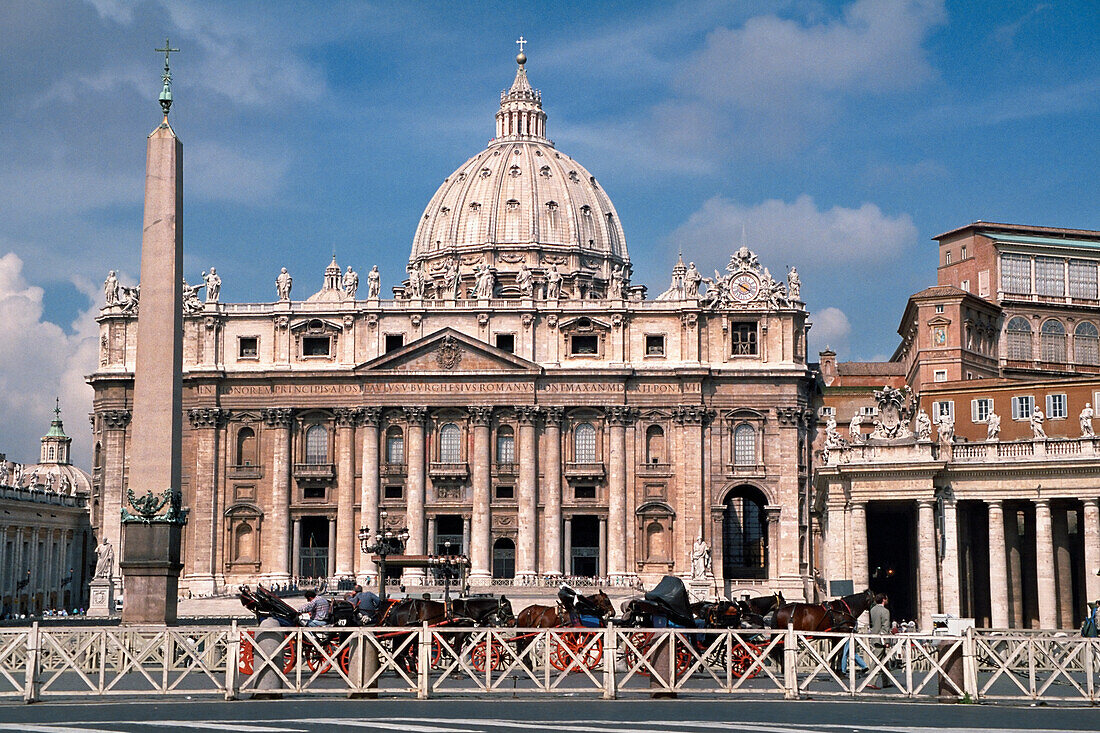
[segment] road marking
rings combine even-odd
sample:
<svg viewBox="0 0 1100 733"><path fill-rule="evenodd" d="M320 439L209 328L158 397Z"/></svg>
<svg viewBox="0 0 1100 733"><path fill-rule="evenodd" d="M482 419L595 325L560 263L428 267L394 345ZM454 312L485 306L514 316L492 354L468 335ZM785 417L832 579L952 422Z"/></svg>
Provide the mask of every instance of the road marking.
<svg viewBox="0 0 1100 733"><path fill-rule="evenodd" d="M55 725L22 723L16 724L5 724L0 724L0 728L7 730L26 731L32 733L121 733L118 729L112 730L94 728L74 727L70 725L61 726Z"/></svg>
<svg viewBox="0 0 1100 733"><path fill-rule="evenodd" d="M133 721L135 725L176 728L190 728L226 731L236 731L242 733L286 733L291 730L300 733L307 733L308 729L304 728L296 728L274 727L250 724L243 724L227 721ZM286 721L291 723L306 722L300 720Z"/></svg>
<svg viewBox="0 0 1100 733"><path fill-rule="evenodd" d="M362 718L350 719L346 718L322 719L324 723L332 725L344 725L356 727L377 728L380 724L384 724L398 731L408 731L412 733L484 733L486 721L453 721L448 719L426 718L395 718L385 717L366 719ZM480 727L472 728L441 727L437 725L425 725L420 723L452 723L450 722L472 723Z"/></svg>

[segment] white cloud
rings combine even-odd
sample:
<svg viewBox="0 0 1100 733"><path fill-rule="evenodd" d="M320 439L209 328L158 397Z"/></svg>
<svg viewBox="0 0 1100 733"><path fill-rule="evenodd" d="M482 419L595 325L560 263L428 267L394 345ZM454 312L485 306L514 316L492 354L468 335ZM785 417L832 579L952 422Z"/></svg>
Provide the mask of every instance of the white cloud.
<svg viewBox="0 0 1100 733"><path fill-rule="evenodd" d="M101 18L108 19L118 24L123 25L131 23L133 19L134 4L126 0L87 0L95 9Z"/></svg>
<svg viewBox="0 0 1100 733"><path fill-rule="evenodd" d="M49 427L55 396L60 398L67 432L73 439L74 462L85 468L89 465L91 437L85 417L92 407L92 389L84 382L84 376L94 370L98 351L98 327L92 318L97 288L85 281L74 281L74 285L89 297L89 309L82 312L68 329L43 319L43 289L27 283L23 276L23 261L13 252L0 257L0 342L5 346L0 351L0 412L4 417L3 450L13 461L36 462L38 454L39 440Z"/></svg>
<svg viewBox="0 0 1100 733"><path fill-rule="evenodd" d="M185 179L189 194L193 193L197 198L249 204L269 204L281 186L288 168L287 161L273 157L271 153L250 156L232 147L215 143L199 142L187 154L187 167Z"/></svg>
<svg viewBox="0 0 1100 733"><path fill-rule="evenodd" d="M803 194L791 203L774 199L748 206L720 197L710 198L669 236L671 244L705 260L725 257L740 244L743 227L746 237L746 243L764 259L779 264L802 266L810 262L838 264L888 260L916 241L918 230L908 213L888 217L876 204L864 203L857 208L834 207L830 209L819 209L811 196Z"/></svg>
<svg viewBox="0 0 1100 733"><path fill-rule="evenodd" d="M813 325L809 335L810 346L809 353L815 354L829 347L841 357L848 345L848 341L852 328L848 318L841 309L834 307L827 307L811 314L810 319Z"/></svg>

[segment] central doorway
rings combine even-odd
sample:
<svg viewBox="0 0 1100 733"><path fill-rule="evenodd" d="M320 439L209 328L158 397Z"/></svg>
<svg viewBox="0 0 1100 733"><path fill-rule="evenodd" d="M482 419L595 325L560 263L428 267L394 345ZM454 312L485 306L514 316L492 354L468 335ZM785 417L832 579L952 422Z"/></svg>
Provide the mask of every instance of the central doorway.
<svg viewBox="0 0 1100 733"><path fill-rule="evenodd" d="M768 541L765 508L767 498L757 489L748 485L735 487L727 494L723 516L722 546L723 577L727 579L759 579L767 577Z"/></svg>
<svg viewBox="0 0 1100 733"><path fill-rule="evenodd" d="M866 514L869 584L874 592L888 594L892 619L898 621L917 618L917 570L915 560L917 556L915 502L868 502ZM864 589L856 588L856 593Z"/></svg>
<svg viewBox="0 0 1100 733"><path fill-rule="evenodd" d="M493 545L492 577L495 579L510 579L515 577L515 544L510 538L498 538Z"/></svg>
<svg viewBox="0 0 1100 733"><path fill-rule="evenodd" d="M307 517L301 519L300 526L299 575L308 578L323 578L328 576L328 561L330 540L329 535L329 521L327 517Z"/></svg>
<svg viewBox="0 0 1100 733"><path fill-rule="evenodd" d="M435 518L435 543L434 554L438 556L450 555L454 556L463 554L464 538L463 518L458 515L440 515ZM448 548L447 542L451 543Z"/></svg>
<svg viewBox="0 0 1100 733"><path fill-rule="evenodd" d="M570 574L579 577L597 577L599 573L599 557L600 553L599 538L599 517L592 515L573 515L571 519L571 545Z"/></svg>

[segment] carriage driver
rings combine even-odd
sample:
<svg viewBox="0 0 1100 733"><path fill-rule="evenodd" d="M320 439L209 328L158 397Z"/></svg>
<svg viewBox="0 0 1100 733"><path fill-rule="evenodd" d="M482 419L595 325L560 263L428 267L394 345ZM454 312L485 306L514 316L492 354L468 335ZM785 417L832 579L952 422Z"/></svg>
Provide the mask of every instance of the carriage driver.
<svg viewBox="0 0 1100 733"><path fill-rule="evenodd" d="M382 604L381 598L373 592L365 591L362 586L357 584L352 591L348 593L346 600L352 604L357 612L368 625L372 625L376 622L378 614L381 608Z"/></svg>
<svg viewBox="0 0 1100 733"><path fill-rule="evenodd" d="M318 596L314 590L308 590L303 594L307 602L297 610L301 614L309 613L310 617L306 625L312 627L327 625L331 610L331 603L323 596Z"/></svg>

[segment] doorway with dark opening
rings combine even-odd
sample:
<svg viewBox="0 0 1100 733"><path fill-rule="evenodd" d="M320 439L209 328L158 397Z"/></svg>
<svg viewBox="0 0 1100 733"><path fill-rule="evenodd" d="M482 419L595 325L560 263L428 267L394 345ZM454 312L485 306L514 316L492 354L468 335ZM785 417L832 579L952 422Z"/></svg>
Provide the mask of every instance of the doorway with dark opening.
<svg viewBox="0 0 1100 733"><path fill-rule="evenodd" d="M888 594L892 620L897 621L915 619L918 615L917 593L916 538L915 530L916 514L914 502L869 502L866 513L869 586L877 593ZM856 588L857 592L864 589Z"/></svg>
<svg viewBox="0 0 1100 733"><path fill-rule="evenodd" d="M495 541L493 546L492 575L493 579L510 579L515 577L515 542L509 538L500 538Z"/></svg>
<svg viewBox="0 0 1100 733"><path fill-rule="evenodd" d="M329 534L329 521L327 517L306 516L301 518L300 525L299 576L307 578L324 578L328 576Z"/></svg>
<svg viewBox="0 0 1100 733"><path fill-rule="evenodd" d="M599 539L599 517L592 515L573 515L571 519L570 540L571 544L570 575L584 577L597 577L599 573L600 544Z"/></svg>

